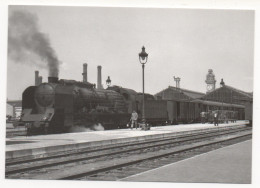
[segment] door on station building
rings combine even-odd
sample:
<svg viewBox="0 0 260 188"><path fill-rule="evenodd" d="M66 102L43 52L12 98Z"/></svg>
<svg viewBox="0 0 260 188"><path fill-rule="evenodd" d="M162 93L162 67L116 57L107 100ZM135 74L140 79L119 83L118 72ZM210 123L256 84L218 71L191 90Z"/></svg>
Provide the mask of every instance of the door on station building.
<svg viewBox="0 0 260 188"><path fill-rule="evenodd" d="M180 117L180 102L177 102L177 119L181 118Z"/></svg>

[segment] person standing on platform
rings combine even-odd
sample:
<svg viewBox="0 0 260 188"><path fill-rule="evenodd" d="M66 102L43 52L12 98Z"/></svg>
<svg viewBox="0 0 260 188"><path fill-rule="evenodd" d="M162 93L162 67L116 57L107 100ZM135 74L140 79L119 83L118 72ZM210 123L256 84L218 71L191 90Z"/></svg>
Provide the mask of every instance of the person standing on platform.
<svg viewBox="0 0 260 188"><path fill-rule="evenodd" d="M218 126L218 112L215 112L214 115L214 126Z"/></svg>
<svg viewBox="0 0 260 188"><path fill-rule="evenodd" d="M205 112L201 112L200 116L201 114L201 120L202 124L205 124L206 116L205 118L206 113Z"/></svg>
<svg viewBox="0 0 260 188"><path fill-rule="evenodd" d="M134 111L133 110L131 117L130 121L131 119L131 129L135 127L136 127L137 130L137 124L138 114Z"/></svg>

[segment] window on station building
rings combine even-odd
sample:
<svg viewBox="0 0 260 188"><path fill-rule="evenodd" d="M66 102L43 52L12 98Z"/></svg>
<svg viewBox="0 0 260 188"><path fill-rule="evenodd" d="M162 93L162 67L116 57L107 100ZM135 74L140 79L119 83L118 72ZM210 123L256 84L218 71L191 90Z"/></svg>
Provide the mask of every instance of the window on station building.
<svg viewBox="0 0 260 188"><path fill-rule="evenodd" d="M162 100L162 96L157 96L157 100Z"/></svg>

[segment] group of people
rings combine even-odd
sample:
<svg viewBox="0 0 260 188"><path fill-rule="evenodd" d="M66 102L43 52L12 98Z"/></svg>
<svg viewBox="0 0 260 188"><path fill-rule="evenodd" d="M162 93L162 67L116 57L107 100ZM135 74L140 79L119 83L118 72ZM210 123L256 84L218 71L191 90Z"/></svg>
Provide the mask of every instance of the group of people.
<svg viewBox="0 0 260 188"><path fill-rule="evenodd" d="M138 121L138 115L136 111L133 111L131 115L130 122L131 129L136 128L136 129L138 128L138 124L137 119ZM217 111L213 113L214 122L214 126L218 126L219 124L219 114ZM204 123L205 125L206 121L208 114L207 112L201 112L200 115L201 117L201 121L203 125Z"/></svg>
<svg viewBox="0 0 260 188"><path fill-rule="evenodd" d="M140 127L137 120L138 120L138 113L135 111L133 111L131 115L130 122L131 129ZM141 126L141 130L150 130L150 125L147 123L142 123Z"/></svg>
<svg viewBox="0 0 260 188"><path fill-rule="evenodd" d="M201 112L200 115L202 124L205 124L207 120L209 115L211 115L207 112ZM219 114L217 111L213 113L213 118L214 126L218 126L219 122Z"/></svg>

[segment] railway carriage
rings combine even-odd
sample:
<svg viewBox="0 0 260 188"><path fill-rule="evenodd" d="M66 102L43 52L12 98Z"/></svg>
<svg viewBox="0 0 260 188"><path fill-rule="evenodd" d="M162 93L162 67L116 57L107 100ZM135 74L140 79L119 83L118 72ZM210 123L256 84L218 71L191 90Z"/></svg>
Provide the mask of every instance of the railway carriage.
<svg viewBox="0 0 260 188"><path fill-rule="evenodd" d="M220 116L226 117L226 122L229 121L242 120L244 116L245 110L245 106L241 105L233 104L222 103L210 101L206 101L197 99L196 100L188 101L172 100L168 100L167 102L168 120L174 124L183 123L196 123L201 122L200 112L205 112L206 116L206 122L214 123L213 122L213 117L212 112L217 110L220 114L224 114ZM224 122L224 118L221 118L221 122Z"/></svg>

